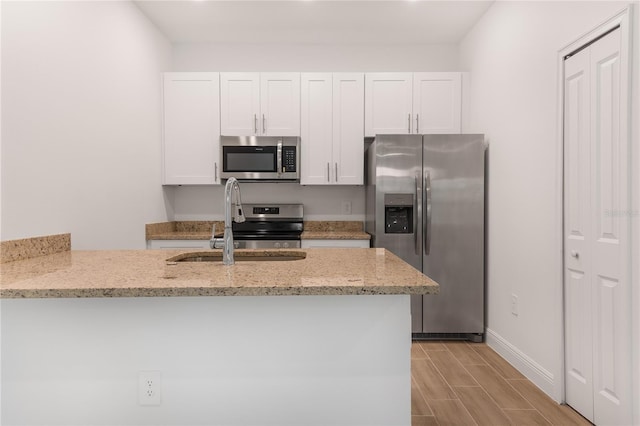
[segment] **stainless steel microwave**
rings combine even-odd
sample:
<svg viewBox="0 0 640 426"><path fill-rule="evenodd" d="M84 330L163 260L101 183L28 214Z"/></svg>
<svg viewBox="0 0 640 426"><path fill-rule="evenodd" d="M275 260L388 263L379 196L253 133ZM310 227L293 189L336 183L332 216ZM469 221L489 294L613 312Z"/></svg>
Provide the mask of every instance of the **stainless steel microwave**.
<svg viewBox="0 0 640 426"><path fill-rule="evenodd" d="M227 179L234 176L237 180L251 181L300 181L300 137L246 136L221 136L221 148L222 168L221 179Z"/></svg>

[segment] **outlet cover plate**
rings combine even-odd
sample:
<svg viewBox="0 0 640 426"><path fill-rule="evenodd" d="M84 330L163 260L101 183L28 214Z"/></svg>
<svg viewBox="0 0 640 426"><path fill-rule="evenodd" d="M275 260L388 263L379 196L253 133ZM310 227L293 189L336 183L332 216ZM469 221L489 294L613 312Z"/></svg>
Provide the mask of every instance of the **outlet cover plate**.
<svg viewBox="0 0 640 426"><path fill-rule="evenodd" d="M161 371L140 371L138 379L138 399L139 405L161 405Z"/></svg>

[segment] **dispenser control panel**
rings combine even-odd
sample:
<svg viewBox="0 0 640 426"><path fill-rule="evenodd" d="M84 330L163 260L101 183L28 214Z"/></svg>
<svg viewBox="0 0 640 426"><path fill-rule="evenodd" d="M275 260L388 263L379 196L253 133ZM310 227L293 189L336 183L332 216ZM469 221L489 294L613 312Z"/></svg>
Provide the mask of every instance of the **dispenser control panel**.
<svg viewBox="0 0 640 426"><path fill-rule="evenodd" d="M414 194L384 194L385 214L385 233L404 234L412 234L414 231L413 227L414 207Z"/></svg>

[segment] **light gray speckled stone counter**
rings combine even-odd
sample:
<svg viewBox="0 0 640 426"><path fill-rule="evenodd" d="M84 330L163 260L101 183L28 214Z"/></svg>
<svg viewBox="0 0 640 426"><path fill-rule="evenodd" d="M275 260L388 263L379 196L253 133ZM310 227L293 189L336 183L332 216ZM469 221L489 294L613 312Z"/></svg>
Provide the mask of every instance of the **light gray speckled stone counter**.
<svg viewBox="0 0 640 426"><path fill-rule="evenodd" d="M404 294L430 294L439 292L439 285L391 253L383 249L305 249L306 258L302 260L265 262L252 261L238 262L229 268L221 264L208 262L176 264L165 260L189 250L83 251L73 251L3 264L0 276L0 298L135 297L166 296L214 296L339 295ZM237 250L237 252L260 252L260 250Z"/></svg>

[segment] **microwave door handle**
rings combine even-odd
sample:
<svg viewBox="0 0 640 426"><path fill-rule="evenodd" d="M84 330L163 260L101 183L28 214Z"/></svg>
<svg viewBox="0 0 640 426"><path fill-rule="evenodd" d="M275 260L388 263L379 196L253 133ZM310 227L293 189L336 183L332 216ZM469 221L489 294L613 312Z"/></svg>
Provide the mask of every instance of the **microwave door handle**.
<svg viewBox="0 0 640 426"><path fill-rule="evenodd" d="M277 147L277 163L276 168L277 166L277 174L280 175L283 171L282 160L283 152L283 148L282 150L283 145L282 140L278 140Z"/></svg>

